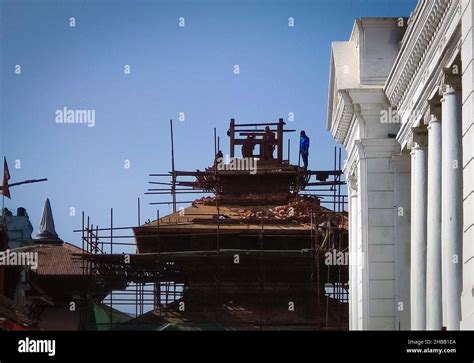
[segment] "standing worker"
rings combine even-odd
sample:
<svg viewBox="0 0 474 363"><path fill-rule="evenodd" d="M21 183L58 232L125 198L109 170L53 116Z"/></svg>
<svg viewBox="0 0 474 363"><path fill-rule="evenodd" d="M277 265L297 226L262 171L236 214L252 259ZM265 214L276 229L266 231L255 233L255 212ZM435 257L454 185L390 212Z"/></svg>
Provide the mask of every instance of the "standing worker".
<svg viewBox="0 0 474 363"><path fill-rule="evenodd" d="M306 135L305 131L301 131L300 136L300 153L302 157L304 165L304 169L307 170L308 164L309 149L310 141L309 137L307 136Z"/></svg>
<svg viewBox="0 0 474 363"><path fill-rule="evenodd" d="M255 134L252 134L247 136L247 139L244 140L242 147L242 156L245 158L253 158L253 153L255 146Z"/></svg>
<svg viewBox="0 0 474 363"><path fill-rule="evenodd" d="M263 159L266 160L273 160L273 154L275 146L275 134L271 131L269 126L265 126L265 131L263 137Z"/></svg>

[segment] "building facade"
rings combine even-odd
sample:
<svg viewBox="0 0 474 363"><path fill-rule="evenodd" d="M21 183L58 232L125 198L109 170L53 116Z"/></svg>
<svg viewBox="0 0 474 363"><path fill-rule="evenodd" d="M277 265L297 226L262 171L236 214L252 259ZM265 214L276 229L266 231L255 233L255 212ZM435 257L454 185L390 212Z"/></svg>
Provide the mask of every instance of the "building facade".
<svg viewBox="0 0 474 363"><path fill-rule="evenodd" d="M356 20L350 41L333 43L332 47L327 128L336 140L346 148L348 156L344 171L348 180L350 217L350 246L352 261L350 269L350 328L354 330L377 329L447 330L474 329L474 181L473 72L474 64L472 22L473 0L420 0L409 18L366 18Z"/></svg>

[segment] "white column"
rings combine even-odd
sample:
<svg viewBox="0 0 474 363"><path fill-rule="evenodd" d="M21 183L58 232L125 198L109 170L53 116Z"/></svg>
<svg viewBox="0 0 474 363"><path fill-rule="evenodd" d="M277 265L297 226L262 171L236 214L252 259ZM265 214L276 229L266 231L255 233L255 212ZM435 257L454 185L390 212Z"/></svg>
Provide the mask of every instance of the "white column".
<svg viewBox="0 0 474 363"><path fill-rule="evenodd" d="M448 330L459 330L461 317L461 306L460 302L462 285L462 167L461 120L460 94L459 87L455 88L456 78L448 76L445 80L442 104L442 140L443 144L442 151L442 223L443 275L445 287L444 291L443 302L446 306L446 326Z"/></svg>
<svg viewBox="0 0 474 363"><path fill-rule="evenodd" d="M461 49L462 67L458 68L461 70L463 84L462 91L462 128L463 148L462 153L464 162L463 169L463 252L463 289L461 301L462 320L460 326L460 330L474 330L474 296L473 292L474 282L474 194L474 152L474 119L473 115L474 105L474 83L471 78L474 73L474 33L473 29L474 19L474 1L470 0L461 0L462 16L462 37L463 41Z"/></svg>
<svg viewBox="0 0 474 363"><path fill-rule="evenodd" d="M350 223L349 228L349 264L350 262L349 271L349 286L350 302L349 311L350 315L349 320L350 326L350 330L358 330L358 324L359 320L358 311L358 276L357 272L358 266L357 254L358 248L357 238L358 234L358 226L357 219L358 221L357 198L357 184L355 176L350 176L348 180L350 197L349 204L350 213L349 218Z"/></svg>
<svg viewBox="0 0 474 363"><path fill-rule="evenodd" d="M412 200L411 221L411 272L410 283L411 305L411 330L426 330L426 214L426 147L415 142L411 152L412 160L412 192L411 196Z"/></svg>
<svg viewBox="0 0 474 363"><path fill-rule="evenodd" d="M427 215L427 286L426 295L427 317L427 330L441 330L443 322L442 319L442 301L441 252L441 152L442 148L441 139L441 124L437 112L431 112L430 120L428 126L428 158Z"/></svg>

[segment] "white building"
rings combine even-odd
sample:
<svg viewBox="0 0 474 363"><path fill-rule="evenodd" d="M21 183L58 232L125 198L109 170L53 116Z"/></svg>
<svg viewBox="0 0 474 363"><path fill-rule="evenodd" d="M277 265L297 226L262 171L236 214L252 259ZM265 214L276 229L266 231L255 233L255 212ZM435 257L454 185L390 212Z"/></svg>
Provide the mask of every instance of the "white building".
<svg viewBox="0 0 474 363"><path fill-rule="evenodd" d="M356 20L350 41L333 43L332 49L327 126L334 138L346 148L348 156L344 171L349 184L350 246L352 260L350 270L350 328L355 330L376 329L450 330L474 329L474 173L473 76L474 64L472 19L474 11L474 0L420 0L409 18L367 18Z"/></svg>

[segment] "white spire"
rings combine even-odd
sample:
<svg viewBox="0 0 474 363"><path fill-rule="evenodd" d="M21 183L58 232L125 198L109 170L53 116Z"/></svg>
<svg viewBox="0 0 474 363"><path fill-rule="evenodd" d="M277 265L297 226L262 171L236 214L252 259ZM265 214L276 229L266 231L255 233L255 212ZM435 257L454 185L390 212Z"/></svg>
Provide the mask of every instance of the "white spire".
<svg viewBox="0 0 474 363"><path fill-rule="evenodd" d="M55 230L55 228L53 216L50 203L49 198L46 198L44 206L42 216L39 227L39 232L37 235L38 239L53 240L58 240L59 238Z"/></svg>

